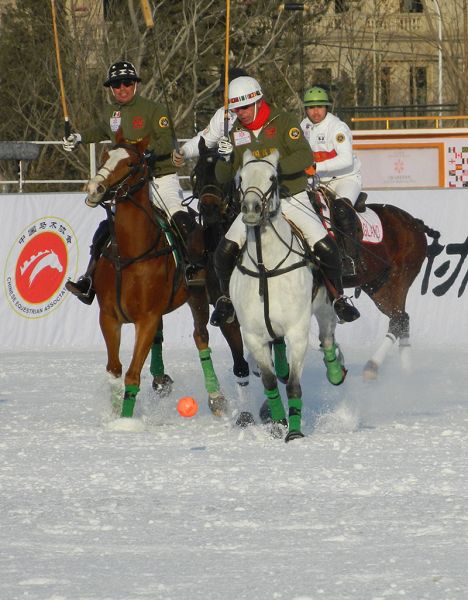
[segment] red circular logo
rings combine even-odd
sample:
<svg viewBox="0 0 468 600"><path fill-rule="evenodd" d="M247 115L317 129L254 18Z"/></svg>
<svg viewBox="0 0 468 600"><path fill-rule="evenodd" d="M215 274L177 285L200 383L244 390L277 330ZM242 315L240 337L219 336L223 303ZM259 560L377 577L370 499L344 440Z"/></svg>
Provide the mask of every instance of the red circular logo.
<svg viewBox="0 0 468 600"><path fill-rule="evenodd" d="M58 234L51 232L43 232L31 239L22 249L16 263L15 276L17 291L25 301L34 304L45 302L54 295L62 284L67 272L68 260L67 248L63 239Z"/></svg>

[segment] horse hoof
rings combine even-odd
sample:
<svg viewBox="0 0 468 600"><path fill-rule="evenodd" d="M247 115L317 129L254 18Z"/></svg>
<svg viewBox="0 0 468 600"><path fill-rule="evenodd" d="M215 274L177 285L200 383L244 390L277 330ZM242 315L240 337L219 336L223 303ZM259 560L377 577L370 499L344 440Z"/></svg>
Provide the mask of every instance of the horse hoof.
<svg viewBox="0 0 468 600"><path fill-rule="evenodd" d="M165 374L161 376L154 376L152 386L157 395L162 398L169 396L172 391L172 387L173 381L169 375Z"/></svg>
<svg viewBox="0 0 468 600"><path fill-rule="evenodd" d="M228 404L226 398L222 394L218 393L217 395L209 396L208 401L208 405L213 415L217 417L225 416L228 411Z"/></svg>
<svg viewBox="0 0 468 600"><path fill-rule="evenodd" d="M236 426L243 428L245 428L252 425L255 425L255 421L253 416L251 412L246 411L242 411L244 412L241 412L236 421Z"/></svg>
<svg viewBox="0 0 468 600"><path fill-rule="evenodd" d="M287 419L283 419L280 421L271 422L270 429L270 434L272 438L277 439L283 439L288 427Z"/></svg>
<svg viewBox="0 0 468 600"><path fill-rule="evenodd" d="M286 436L284 441L287 443L293 440L297 439L304 438L304 434L302 432L292 430L294 431L289 431Z"/></svg>
<svg viewBox="0 0 468 600"><path fill-rule="evenodd" d="M261 421L263 424L267 424L271 422L271 414L270 409L268 405L268 401L266 400L265 400L260 409L259 413L259 417Z"/></svg>
<svg viewBox="0 0 468 600"><path fill-rule="evenodd" d="M333 377L327 375L327 378L330 383L335 386L341 385L345 380L348 370L344 367L342 365L341 370L341 375L339 379L333 379Z"/></svg>
<svg viewBox="0 0 468 600"><path fill-rule="evenodd" d="M378 366L374 361L370 360L366 364L363 370L363 378L365 381L369 381L377 379L378 375L379 368Z"/></svg>

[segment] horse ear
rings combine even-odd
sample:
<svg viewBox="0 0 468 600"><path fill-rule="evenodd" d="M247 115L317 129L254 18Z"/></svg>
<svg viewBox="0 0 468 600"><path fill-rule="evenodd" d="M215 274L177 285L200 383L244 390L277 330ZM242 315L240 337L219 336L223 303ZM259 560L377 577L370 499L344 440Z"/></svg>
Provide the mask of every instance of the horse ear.
<svg viewBox="0 0 468 600"><path fill-rule="evenodd" d="M243 166L248 162L253 159L253 155L251 151L248 149L247 148L243 155Z"/></svg>
<svg viewBox="0 0 468 600"><path fill-rule="evenodd" d="M138 141L136 144L136 146L138 150L142 155L147 148L150 140L150 136L148 135L143 138L143 139Z"/></svg>
<svg viewBox="0 0 468 600"><path fill-rule="evenodd" d="M117 131L115 136L116 144L120 144L124 142L124 138L123 134L122 129L120 126Z"/></svg>
<svg viewBox="0 0 468 600"><path fill-rule="evenodd" d="M278 150L276 149L275 148L268 157L269 162L275 167L278 165L280 155Z"/></svg>
<svg viewBox="0 0 468 600"><path fill-rule="evenodd" d="M204 153L207 149L206 143L204 138L202 137L204 136L200 136L198 146L200 154Z"/></svg>

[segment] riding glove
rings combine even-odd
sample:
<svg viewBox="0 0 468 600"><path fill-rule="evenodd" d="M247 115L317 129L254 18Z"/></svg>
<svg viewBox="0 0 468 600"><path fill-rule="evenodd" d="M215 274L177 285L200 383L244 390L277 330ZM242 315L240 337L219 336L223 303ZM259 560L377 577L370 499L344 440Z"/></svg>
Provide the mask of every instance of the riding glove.
<svg viewBox="0 0 468 600"><path fill-rule="evenodd" d="M228 163L231 159L231 157L233 150L233 146L227 137L224 136L219 139L218 145L218 156Z"/></svg>
<svg viewBox="0 0 468 600"><path fill-rule="evenodd" d="M185 163L185 158L184 154L183 149L178 150L180 151L174 150L172 152L172 162L174 166L178 168L183 166Z"/></svg>
<svg viewBox="0 0 468 600"><path fill-rule="evenodd" d="M78 133L72 133L67 137L63 137L62 140L62 145L64 150L68 152L70 152L74 151L81 141L81 135Z"/></svg>

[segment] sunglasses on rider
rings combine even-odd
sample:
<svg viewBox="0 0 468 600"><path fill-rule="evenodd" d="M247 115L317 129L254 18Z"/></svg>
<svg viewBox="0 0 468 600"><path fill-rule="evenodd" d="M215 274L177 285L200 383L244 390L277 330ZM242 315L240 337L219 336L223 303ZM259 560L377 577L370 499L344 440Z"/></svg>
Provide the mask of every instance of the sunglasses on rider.
<svg viewBox="0 0 468 600"><path fill-rule="evenodd" d="M134 85L135 81L130 79L121 79L123 80L119 80L111 82L110 85L113 89L119 89L122 85L125 87L130 87Z"/></svg>

